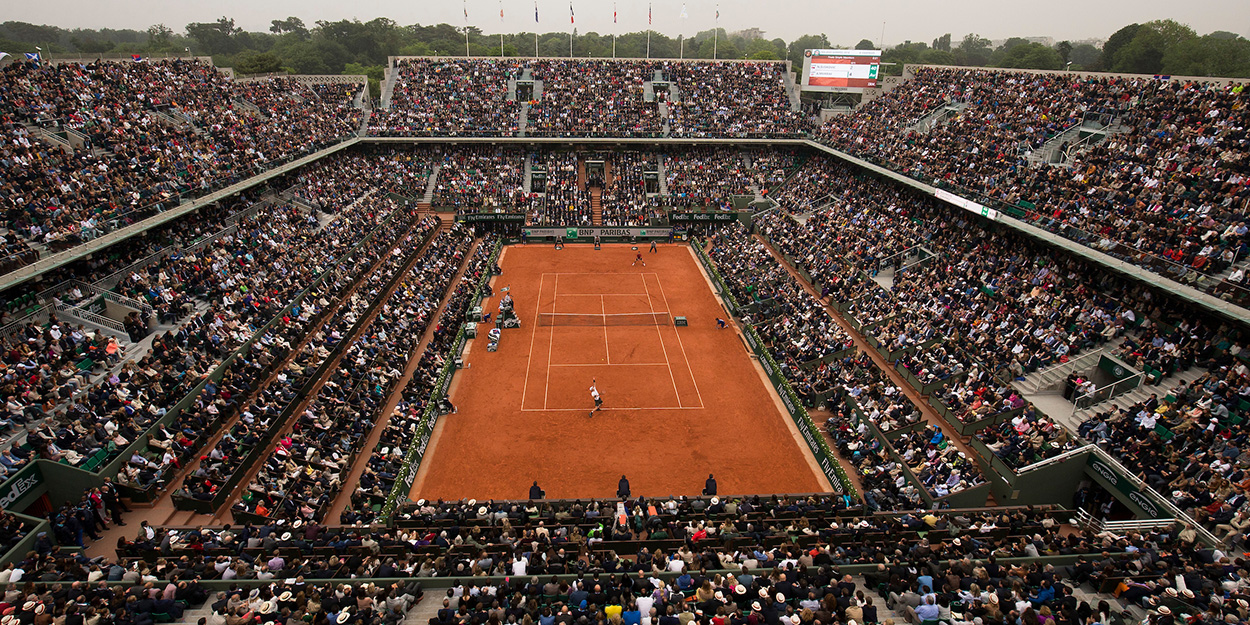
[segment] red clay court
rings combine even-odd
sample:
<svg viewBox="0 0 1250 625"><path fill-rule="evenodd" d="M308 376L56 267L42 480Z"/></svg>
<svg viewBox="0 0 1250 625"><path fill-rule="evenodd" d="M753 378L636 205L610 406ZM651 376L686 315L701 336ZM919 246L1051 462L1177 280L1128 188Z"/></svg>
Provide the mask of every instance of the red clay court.
<svg viewBox="0 0 1250 625"><path fill-rule="evenodd" d="M698 495L709 472L716 474L721 494L824 492L830 489L734 329L720 330L714 320L725 316L688 245L668 245L653 254L641 247L646 266L631 266L636 253L628 245L570 246L558 251L544 245L507 247L500 262L504 273L493 281L495 296L485 302L483 311L497 313L503 287L512 295L522 328L504 330L498 352L486 351L486 323L479 326L480 337L470 342L464 357L469 367L458 372L451 393L459 413L441 417L412 490L412 499L525 498L536 479L550 498L611 497L622 474L629 476L633 496ZM588 389L593 378L603 398L603 411L587 417L594 404ZM690 327L674 328L672 316L688 316Z"/></svg>

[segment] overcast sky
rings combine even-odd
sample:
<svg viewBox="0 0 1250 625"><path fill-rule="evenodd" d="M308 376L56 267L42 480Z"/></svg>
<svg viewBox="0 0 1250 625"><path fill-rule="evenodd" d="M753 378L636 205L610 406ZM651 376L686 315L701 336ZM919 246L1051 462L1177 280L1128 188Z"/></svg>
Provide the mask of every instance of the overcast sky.
<svg viewBox="0 0 1250 625"><path fill-rule="evenodd" d="M1170 18L1190 25L1200 34L1226 29L1250 38L1250 0L1052 0L1045 2L986 0L716 0L686 0L687 19L682 19L682 0L661 0L651 4L654 30L672 35L689 34L714 27L716 6L720 5L720 26L730 31L759 26L770 37L789 39L805 34L826 33L833 44L852 45L864 38L880 40L884 20L884 41L888 46L907 40L928 42L948 31L956 41L970 31L995 40L1012 36L1051 36L1057 40L1102 39L1128 23ZM267 31L271 20L297 15L310 26L317 20L392 18L402 25L446 23L464 25L463 8L468 10L470 23L488 33L534 31L534 0L464 0L419 0L354 3L338 0L62 0L25 2L7 1L3 19L66 27L143 29L160 22L181 33L189 22L212 21L224 15L235 19L238 25L250 31ZM639 0L620 0L616 6L619 22L614 25L611 0L574 0L577 30L605 33L646 30L649 4ZM541 32L569 29L568 0L538 0Z"/></svg>

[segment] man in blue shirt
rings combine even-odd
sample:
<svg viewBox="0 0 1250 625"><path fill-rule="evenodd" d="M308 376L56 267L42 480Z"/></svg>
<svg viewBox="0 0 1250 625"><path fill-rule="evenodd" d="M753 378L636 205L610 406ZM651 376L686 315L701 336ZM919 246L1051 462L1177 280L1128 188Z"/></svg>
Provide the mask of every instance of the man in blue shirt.
<svg viewBox="0 0 1250 625"><path fill-rule="evenodd" d="M916 613L922 624L929 622L937 623L940 612L933 596L928 596L921 605L916 608Z"/></svg>

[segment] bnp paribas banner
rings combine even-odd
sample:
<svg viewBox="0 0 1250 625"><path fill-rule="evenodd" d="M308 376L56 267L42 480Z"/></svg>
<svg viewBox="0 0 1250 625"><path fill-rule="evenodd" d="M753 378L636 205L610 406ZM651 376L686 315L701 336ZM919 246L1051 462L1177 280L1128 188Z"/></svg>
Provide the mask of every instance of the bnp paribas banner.
<svg viewBox="0 0 1250 625"><path fill-rule="evenodd" d="M672 228L634 228L612 227L558 227L554 228L526 228L523 232L528 237L562 237L567 240L592 239L597 236L602 237L643 237L658 238L667 237L672 233Z"/></svg>
<svg viewBox="0 0 1250 625"><path fill-rule="evenodd" d="M1146 492L1141 490L1126 476L1122 475L1118 469L1100 458L1096 453L1089 455L1087 461L1089 470L1108 482L1111 487L1119 491L1150 518L1161 518L1173 516L1152 499Z"/></svg>

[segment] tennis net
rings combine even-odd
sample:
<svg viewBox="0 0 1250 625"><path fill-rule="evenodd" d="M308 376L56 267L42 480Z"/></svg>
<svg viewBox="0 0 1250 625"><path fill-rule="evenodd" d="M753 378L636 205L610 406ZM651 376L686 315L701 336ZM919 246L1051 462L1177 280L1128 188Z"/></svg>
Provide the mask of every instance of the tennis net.
<svg viewBox="0 0 1250 625"><path fill-rule="evenodd" d="M640 313L595 314L591 313L538 313L537 326L577 326L592 327L615 326L649 326L672 325L670 315L666 312L648 312Z"/></svg>

